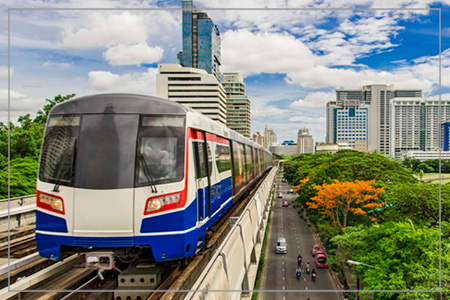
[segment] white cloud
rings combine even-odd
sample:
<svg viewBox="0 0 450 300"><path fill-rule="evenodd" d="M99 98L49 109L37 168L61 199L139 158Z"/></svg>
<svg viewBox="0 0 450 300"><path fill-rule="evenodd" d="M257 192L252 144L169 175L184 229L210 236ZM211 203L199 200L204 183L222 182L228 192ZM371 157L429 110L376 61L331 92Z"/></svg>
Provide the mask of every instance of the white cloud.
<svg viewBox="0 0 450 300"><path fill-rule="evenodd" d="M259 109L255 109L251 111L251 114L252 118L263 118L277 116L283 115L287 113L287 111L282 109L281 109L271 106L268 107L266 106Z"/></svg>
<svg viewBox="0 0 450 300"><path fill-rule="evenodd" d="M45 100L43 99L34 99L28 96L14 90L10 90L10 119L12 122L16 122L17 117L23 115L27 113L34 115L36 111L43 107ZM8 89L0 89L0 121L7 123L8 105Z"/></svg>
<svg viewBox="0 0 450 300"><path fill-rule="evenodd" d="M107 92L130 93L149 95L156 95L156 75L158 72L157 68L149 68L147 72L139 73L126 73L121 75L106 71L93 71L89 72L89 77L88 84L91 89L98 92Z"/></svg>
<svg viewBox="0 0 450 300"><path fill-rule="evenodd" d="M64 69L69 67L73 64L69 63L59 63L48 61L45 62L41 65L46 68L60 68Z"/></svg>
<svg viewBox="0 0 450 300"><path fill-rule="evenodd" d="M299 116L294 116L296 117L291 117L289 120L293 122L298 122L312 124L321 124L325 125L326 119L325 117L317 117Z"/></svg>
<svg viewBox="0 0 450 300"><path fill-rule="evenodd" d="M8 66L0 66L0 79L4 79L8 78ZM13 76L14 71L12 67L10 70L10 75Z"/></svg>
<svg viewBox="0 0 450 300"><path fill-rule="evenodd" d="M290 105L291 108L298 109L323 109L326 107L326 103L335 99L335 93L333 92L315 92L308 94L304 99L300 99L294 102Z"/></svg>
<svg viewBox="0 0 450 300"><path fill-rule="evenodd" d="M146 41L147 37L146 27L142 15L132 14L128 12L123 12L120 14L114 14L94 13L89 15L85 22L75 23L68 23L64 25L64 30L62 34L62 39L59 45L63 47L87 49L88 48L99 48L108 47L119 44L133 44Z"/></svg>
<svg viewBox="0 0 450 300"><path fill-rule="evenodd" d="M254 33L244 29L234 31L231 30L224 33L222 44L222 53L223 69L226 71L230 70L246 73L283 73L313 66L317 58L305 44L288 33L276 33L260 32Z"/></svg>
<svg viewBox="0 0 450 300"><path fill-rule="evenodd" d="M112 65L138 65L142 63L154 63L159 61L162 59L164 50L160 46L152 47L145 43L138 43L130 46L124 45L120 45L114 46L108 49L104 54L104 56L108 61Z"/></svg>

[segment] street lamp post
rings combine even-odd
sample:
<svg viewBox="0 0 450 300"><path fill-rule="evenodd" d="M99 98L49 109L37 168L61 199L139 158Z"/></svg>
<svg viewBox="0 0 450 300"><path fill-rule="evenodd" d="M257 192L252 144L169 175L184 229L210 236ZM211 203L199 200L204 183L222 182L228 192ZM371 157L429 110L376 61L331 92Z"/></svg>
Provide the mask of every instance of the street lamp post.
<svg viewBox="0 0 450 300"><path fill-rule="evenodd" d="M347 262L348 264L360 266L360 265L368 267L374 267L374 266L362 263L357 261L351 260L347 260ZM356 271L356 273L357 288L358 292L360 288L360 277L358 271ZM356 294L356 300L359 300L359 295L357 291Z"/></svg>

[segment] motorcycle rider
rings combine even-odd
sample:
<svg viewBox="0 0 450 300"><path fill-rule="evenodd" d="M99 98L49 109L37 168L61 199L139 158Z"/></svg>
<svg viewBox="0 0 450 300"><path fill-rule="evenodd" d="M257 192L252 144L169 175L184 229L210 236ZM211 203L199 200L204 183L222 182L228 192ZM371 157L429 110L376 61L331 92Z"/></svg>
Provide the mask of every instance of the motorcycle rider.
<svg viewBox="0 0 450 300"><path fill-rule="evenodd" d="M316 275L316 271L313 267L312 273L311 277L312 275L312 280L315 281L317 274Z"/></svg>
<svg viewBox="0 0 450 300"><path fill-rule="evenodd" d="M302 269L298 268L296 270L296 276L298 280L301 276L301 270Z"/></svg>
<svg viewBox="0 0 450 300"><path fill-rule="evenodd" d="M299 254L297 257L297 266L300 267L302 263L302 257L300 253Z"/></svg>

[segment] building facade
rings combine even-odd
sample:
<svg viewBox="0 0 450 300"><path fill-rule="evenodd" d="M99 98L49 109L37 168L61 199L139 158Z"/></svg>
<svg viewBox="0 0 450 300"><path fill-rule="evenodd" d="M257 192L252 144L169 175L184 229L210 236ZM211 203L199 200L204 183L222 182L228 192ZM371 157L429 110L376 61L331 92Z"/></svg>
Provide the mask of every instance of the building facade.
<svg viewBox="0 0 450 300"><path fill-rule="evenodd" d="M441 125L441 144L440 144L443 151L450 151L450 121L446 121L448 122L443 122Z"/></svg>
<svg viewBox="0 0 450 300"><path fill-rule="evenodd" d="M405 90L403 89L394 89L394 85L376 84L363 86L361 89L346 90L348 89L336 90L336 103L331 102L327 107L327 143L336 143L339 141L348 141L351 146L356 150L365 149L369 151L377 150L389 154L392 149L390 145L391 141L391 115L390 111L391 107L391 100L394 98L422 98L422 91L418 89ZM356 128L357 130L351 133L349 126L343 125L336 119L337 115L330 112L338 109L345 110L352 107L355 108L355 112L359 111L360 116L364 115L366 123L366 142L361 141L364 134L361 130L361 124L357 124ZM345 117L341 118L345 122L350 122L350 110L341 112ZM343 131L344 136L350 139L339 139L337 127L340 127ZM353 137L358 135L358 139Z"/></svg>
<svg viewBox="0 0 450 300"><path fill-rule="evenodd" d="M404 157L404 153L411 151L418 153L417 151L439 151L439 138L442 142L443 135L439 136L439 129L444 125L439 120L445 120L450 118L450 100L441 100L440 105L438 100L412 97L413 98L393 98L391 104L391 147L391 156L398 158Z"/></svg>
<svg viewBox="0 0 450 300"><path fill-rule="evenodd" d="M442 152L436 151L424 151L418 150L412 151L413 150L402 153L402 157L403 159L408 158L418 159L423 161L428 160L433 160L441 158L443 160L449 160L450 158L450 151L440 151Z"/></svg>
<svg viewBox="0 0 450 300"><path fill-rule="evenodd" d="M182 5L183 10L182 15L182 50L178 54L178 60L181 66L203 69L207 71L207 73L212 74L220 81L220 72L219 68L221 64L221 42L220 33L217 27L205 12L195 9L194 5L192 0L183 0Z"/></svg>
<svg viewBox="0 0 450 300"><path fill-rule="evenodd" d="M253 134L252 140L256 143L262 146L266 145L264 143L264 136L259 132L257 132Z"/></svg>
<svg viewBox="0 0 450 300"><path fill-rule="evenodd" d="M226 116L227 100L224 88L219 80L213 75L208 73L202 69L183 67L177 64L161 64L157 66L159 72L156 77L156 83L157 87L156 92L157 96L171 100L184 105L188 106L214 120L222 123L227 124Z"/></svg>
<svg viewBox="0 0 450 300"><path fill-rule="evenodd" d="M306 153L314 153L314 140L311 134L309 133L309 129L303 128L298 131L297 142L297 153L301 154Z"/></svg>
<svg viewBox="0 0 450 300"><path fill-rule="evenodd" d="M273 144L277 142L277 138L276 134L273 129L272 129L266 124L264 132L264 146L267 150Z"/></svg>
<svg viewBox="0 0 450 300"><path fill-rule="evenodd" d="M225 90L227 98L227 126L248 138L250 137L250 98L246 95L245 90L245 85L244 81L243 76L237 73L223 73L223 79L222 84Z"/></svg>

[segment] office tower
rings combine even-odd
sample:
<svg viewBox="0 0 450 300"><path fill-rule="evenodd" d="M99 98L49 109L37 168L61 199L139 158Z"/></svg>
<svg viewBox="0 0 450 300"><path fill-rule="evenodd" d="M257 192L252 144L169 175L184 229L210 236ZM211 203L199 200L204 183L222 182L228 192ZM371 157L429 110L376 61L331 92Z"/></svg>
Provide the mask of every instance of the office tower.
<svg viewBox="0 0 450 300"><path fill-rule="evenodd" d="M353 90L344 89L336 90L336 107L333 107L333 102L328 106L329 110L335 110L339 107L346 108L355 107L355 112L363 108L367 108L366 125L367 150L372 151L377 150L389 154L391 150L390 144L391 140L390 133L390 119L391 99L396 98L413 98L422 97L422 91L418 89L404 90L396 90L393 85L377 84L363 86L361 89L351 89ZM335 118L336 114L329 114L327 109L327 142L337 143L337 133L336 126L339 126ZM358 139L353 142L349 138L349 142L356 150L356 143L360 144L359 148L364 148L363 142L357 142ZM333 139L329 136L328 132L333 133ZM349 128L344 123L344 130ZM351 117L348 114L348 118L343 118L344 121ZM349 134L349 132L344 132L344 134ZM360 113L366 114L364 111Z"/></svg>
<svg viewBox="0 0 450 300"><path fill-rule="evenodd" d="M273 143L276 143L277 139L277 137L273 129L272 129L266 124L264 132L264 146L267 150Z"/></svg>
<svg viewBox="0 0 450 300"><path fill-rule="evenodd" d="M264 136L259 132L257 132L253 134L252 140L256 143L262 146L264 146Z"/></svg>
<svg viewBox="0 0 450 300"><path fill-rule="evenodd" d="M444 151L450 151L450 121L446 121L441 124L441 149Z"/></svg>
<svg viewBox="0 0 450 300"><path fill-rule="evenodd" d="M441 112L441 120L445 120L450 118L450 100L442 100L440 106L438 100L418 98L393 98L391 104L391 150L390 152L392 157L401 158L408 151L439 151L439 130L444 124L439 119L439 108Z"/></svg>
<svg viewBox="0 0 450 300"><path fill-rule="evenodd" d="M337 106L335 101L331 101L327 103L326 108L326 133L325 142L329 144L331 144L335 143L335 136L334 129L335 125L334 110Z"/></svg>
<svg viewBox="0 0 450 300"><path fill-rule="evenodd" d="M207 73L212 74L219 80L221 79L219 67L221 63L221 42L220 33L217 27L205 12L195 9L194 5L192 0L183 0L182 5L183 10L182 17L182 50L178 54L178 61L182 66L202 69L207 71Z"/></svg>
<svg viewBox="0 0 450 300"><path fill-rule="evenodd" d="M171 100L190 107L200 112L214 120L222 123L226 125L226 96L224 88L214 75L208 73L202 69L183 67L177 64L159 64L156 79L157 90L156 91L157 96Z"/></svg>
<svg viewBox="0 0 450 300"><path fill-rule="evenodd" d="M306 153L314 153L314 141L312 136L309 132L309 129L303 128L298 131L297 148L297 153L301 154Z"/></svg>
<svg viewBox="0 0 450 300"><path fill-rule="evenodd" d="M249 97L245 94L245 85L244 81L243 76L236 73L223 73L223 81L222 83L226 93L227 97L227 126L232 129L245 136L246 137L250 137L250 101Z"/></svg>

